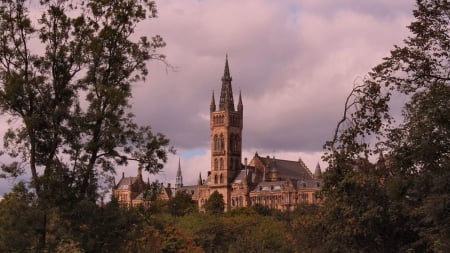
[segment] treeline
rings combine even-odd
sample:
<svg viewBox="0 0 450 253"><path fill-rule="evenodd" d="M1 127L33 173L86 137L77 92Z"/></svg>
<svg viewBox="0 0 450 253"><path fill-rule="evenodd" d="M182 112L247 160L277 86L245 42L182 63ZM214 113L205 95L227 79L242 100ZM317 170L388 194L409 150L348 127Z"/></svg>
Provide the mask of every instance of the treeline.
<svg viewBox="0 0 450 253"><path fill-rule="evenodd" d="M206 212L198 212L196 203L186 194L181 193L169 202L157 200L149 207L123 208L114 200L102 206L88 201L83 201L64 206L44 209L36 205L35 198L22 184L18 184L0 203L0 252L305 252L305 245L311 245L302 241L309 238L304 230L304 225L317 210L317 206L303 206L292 212L281 212L260 206L238 209L226 213L210 211Z"/></svg>

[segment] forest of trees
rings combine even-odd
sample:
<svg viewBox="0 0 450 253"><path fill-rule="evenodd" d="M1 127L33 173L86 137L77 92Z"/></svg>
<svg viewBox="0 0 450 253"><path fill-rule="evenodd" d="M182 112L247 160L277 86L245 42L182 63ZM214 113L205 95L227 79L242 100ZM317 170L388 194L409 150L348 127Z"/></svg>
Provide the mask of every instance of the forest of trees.
<svg viewBox="0 0 450 253"><path fill-rule="evenodd" d="M159 173L173 149L165 135L151 132L150 126L137 126L131 113L132 84L147 77L146 62L156 60L166 64L165 57L157 51L166 45L160 36L134 38L136 23L158 16L155 3L149 0L73 1L39 1L42 14L38 21L31 20L26 0L0 0L0 111L10 124L4 138L1 154L10 157L10 163L1 165L0 178L17 178L24 175L32 177L26 182L18 182L0 203L0 252L450 252L450 2L445 0L417 0L413 21L409 26L411 33L400 46L395 45L387 57L370 71L365 79L356 83L347 98L341 118L325 147L328 167L323 175L324 185L319 195L323 202L318 206L299 206L295 211L281 212L260 206L223 212L223 200L219 194L212 194L205 207L207 212L198 212L196 205L189 196L181 193L168 202L156 200L147 208L120 208L115 199L105 204L100 201L117 166L132 162L152 173ZM400 114L393 107L392 98L405 97ZM40 43L44 52L33 52L31 44Z"/></svg>

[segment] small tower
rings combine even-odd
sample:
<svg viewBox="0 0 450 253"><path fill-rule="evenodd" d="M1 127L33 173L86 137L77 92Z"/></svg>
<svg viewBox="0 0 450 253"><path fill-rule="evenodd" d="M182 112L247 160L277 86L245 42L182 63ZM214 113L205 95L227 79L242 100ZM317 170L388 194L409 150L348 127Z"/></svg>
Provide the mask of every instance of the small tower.
<svg viewBox="0 0 450 253"><path fill-rule="evenodd" d="M321 168L319 162L318 162L315 169L314 176L315 179L320 179L322 176Z"/></svg>
<svg viewBox="0 0 450 253"><path fill-rule="evenodd" d="M215 101L214 90L212 92L212 97L210 107L210 111L211 113L216 111L216 105Z"/></svg>
<svg viewBox="0 0 450 253"><path fill-rule="evenodd" d="M201 172L200 171L197 184L199 185L199 186L203 184L203 181L201 176Z"/></svg>
<svg viewBox="0 0 450 253"><path fill-rule="evenodd" d="M242 118L243 109L243 106L241 94L241 91L239 91L239 98L237 108L237 110L241 115Z"/></svg>
<svg viewBox="0 0 450 253"><path fill-rule="evenodd" d="M178 168L176 176L176 179L175 188L178 189L182 187L183 187L183 182L181 168L180 161L180 157L179 159Z"/></svg>

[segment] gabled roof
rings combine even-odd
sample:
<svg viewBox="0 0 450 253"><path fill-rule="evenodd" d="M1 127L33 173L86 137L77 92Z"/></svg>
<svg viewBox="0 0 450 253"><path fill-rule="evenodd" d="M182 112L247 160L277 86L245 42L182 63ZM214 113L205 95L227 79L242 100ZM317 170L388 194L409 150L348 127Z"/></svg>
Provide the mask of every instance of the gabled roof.
<svg viewBox="0 0 450 253"><path fill-rule="evenodd" d="M247 176L247 172L244 168L244 170L240 170L235 178L234 177L233 183L242 183L246 181Z"/></svg>
<svg viewBox="0 0 450 253"><path fill-rule="evenodd" d="M297 179L301 179L308 180L313 178L312 174L310 171L301 159L298 161L291 161L272 158L265 158L261 157L256 154L255 157L258 157L264 164L268 169L274 166L278 170L278 174L281 179L293 178Z"/></svg>
<svg viewBox="0 0 450 253"><path fill-rule="evenodd" d="M129 189L130 186L138 180L138 177L122 177L117 185L116 185L115 189Z"/></svg>

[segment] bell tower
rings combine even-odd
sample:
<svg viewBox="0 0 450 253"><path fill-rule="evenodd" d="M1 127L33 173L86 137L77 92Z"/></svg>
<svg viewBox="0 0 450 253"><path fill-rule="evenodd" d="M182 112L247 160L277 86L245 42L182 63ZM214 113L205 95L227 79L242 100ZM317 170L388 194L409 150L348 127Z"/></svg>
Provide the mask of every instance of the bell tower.
<svg viewBox="0 0 450 253"><path fill-rule="evenodd" d="M224 73L221 80L222 84L220 95L219 105L217 109L213 91L210 108L211 150L211 170L210 185L211 193L217 191L223 195L225 203L226 210L230 210L231 184L241 168L242 146L243 112L243 107L241 95L239 92L239 99L237 109L235 109L231 82L232 78L229 71L228 58L226 57Z"/></svg>

